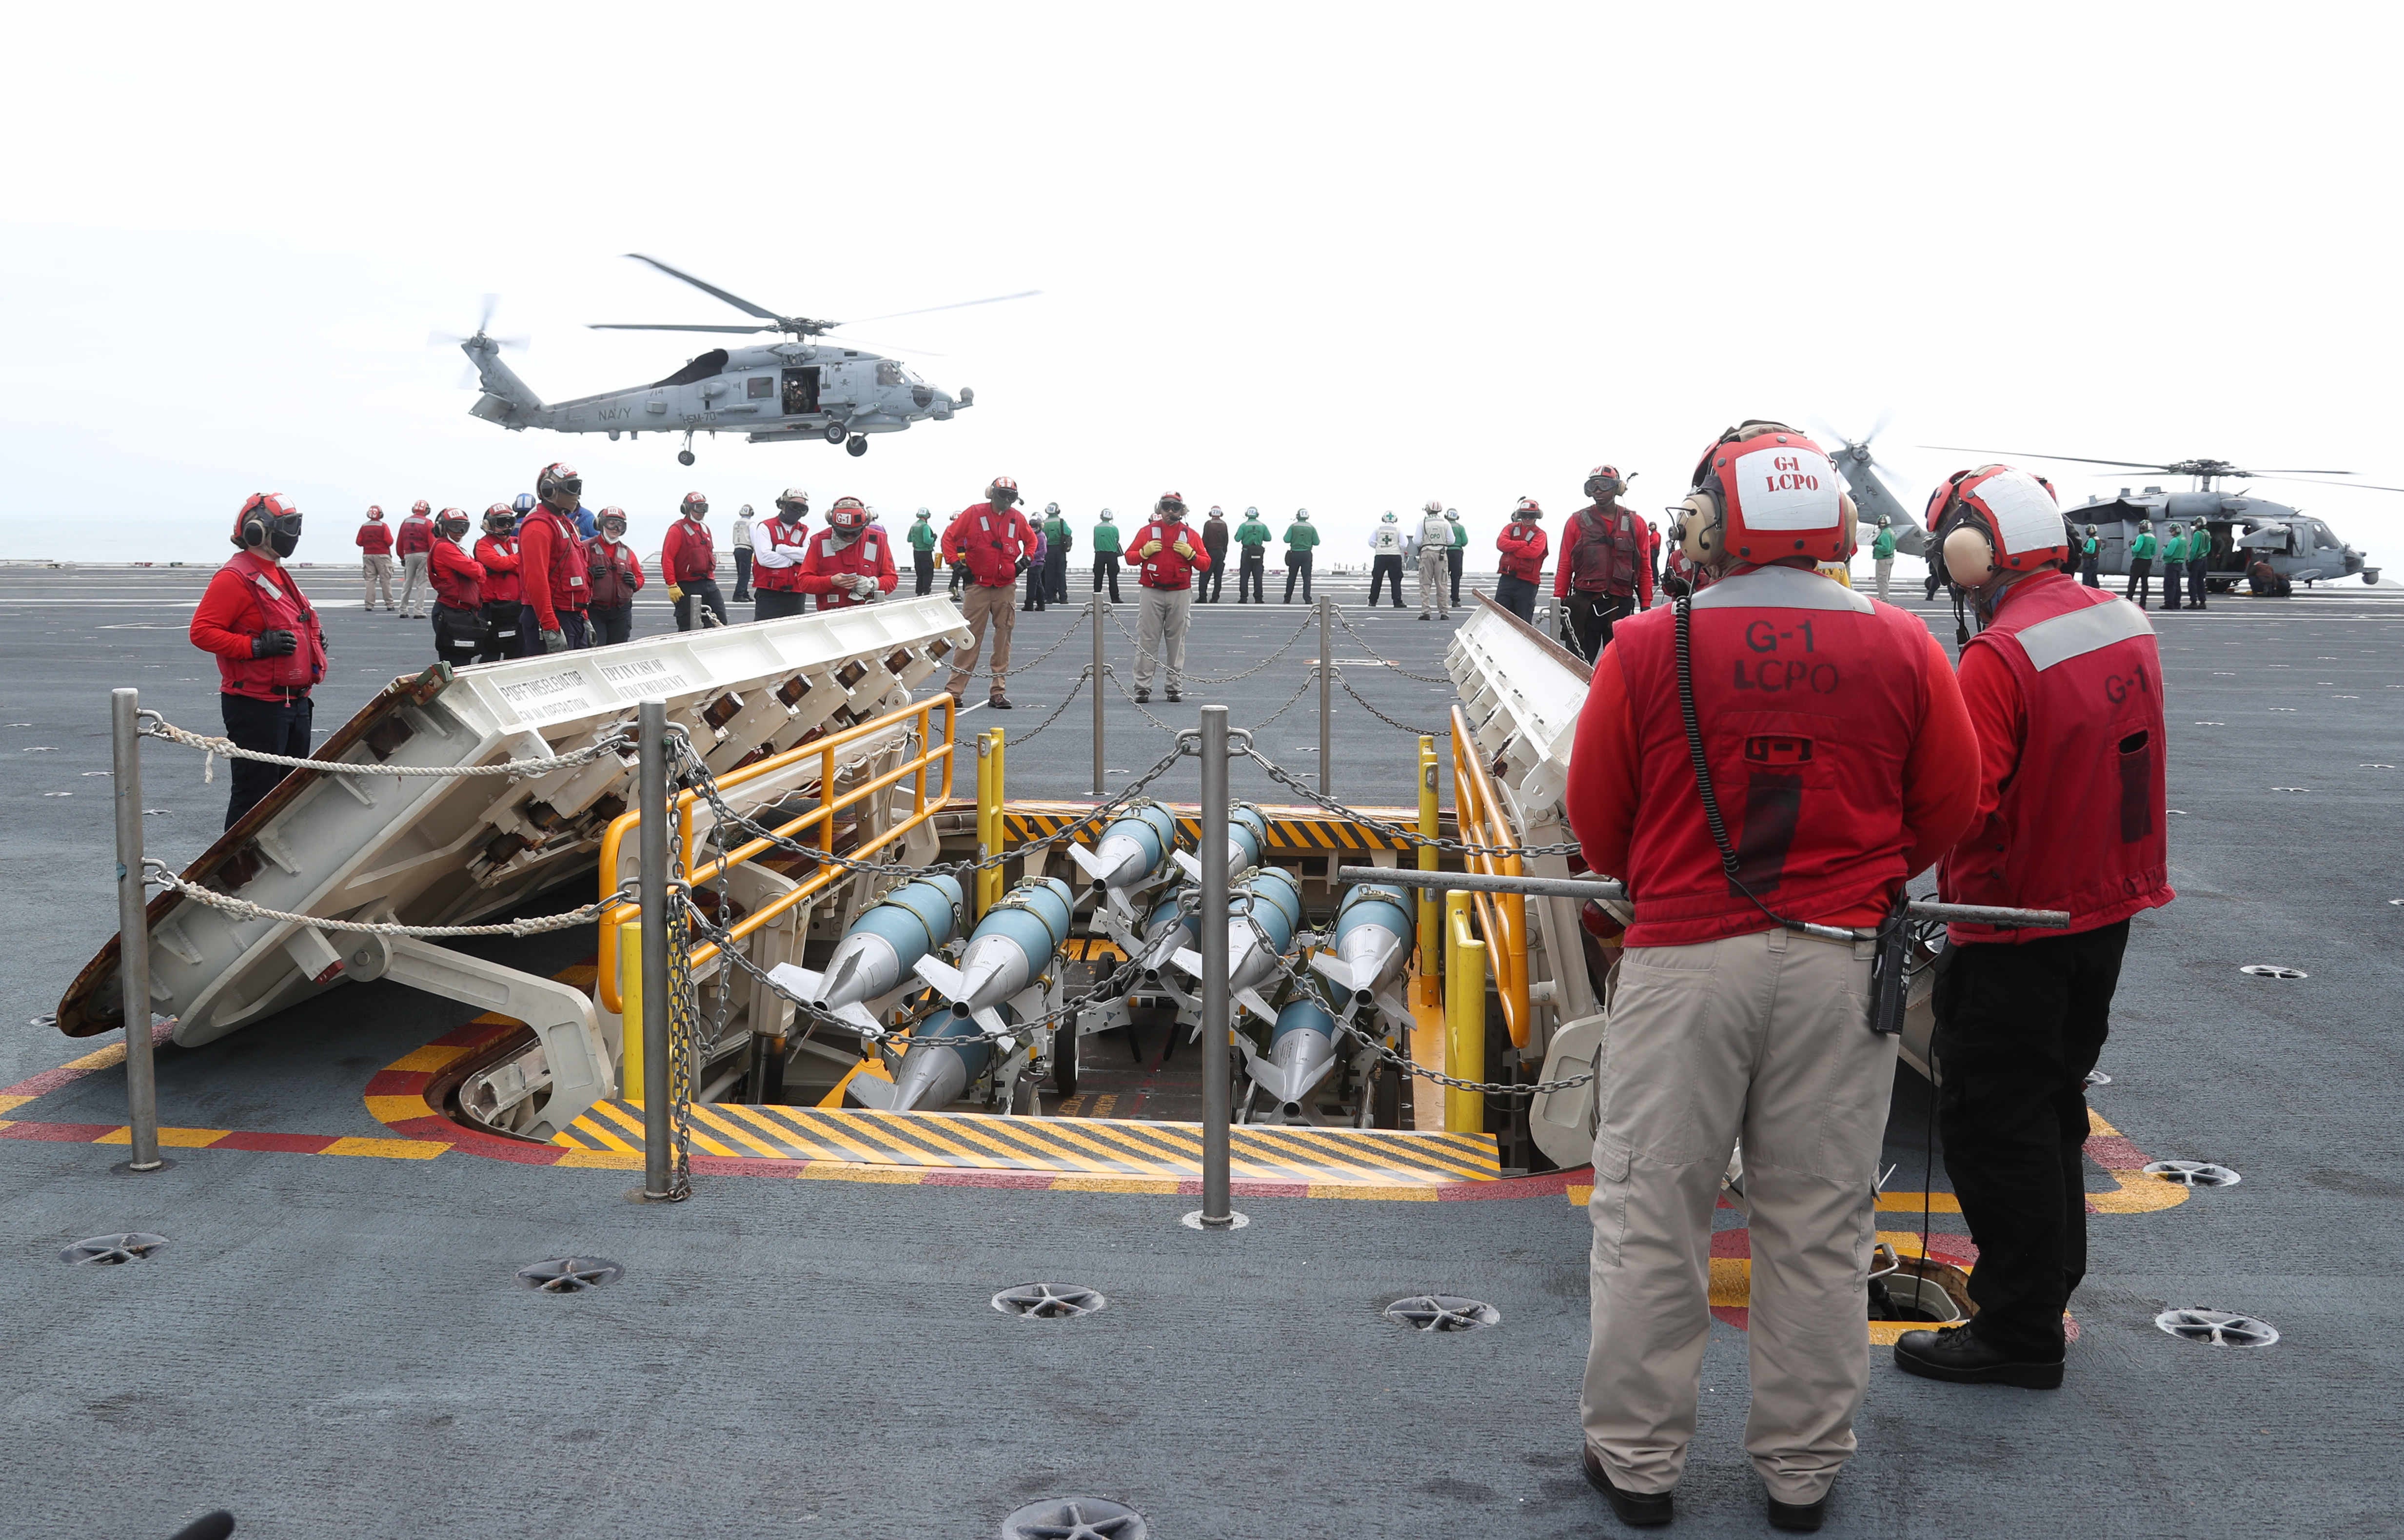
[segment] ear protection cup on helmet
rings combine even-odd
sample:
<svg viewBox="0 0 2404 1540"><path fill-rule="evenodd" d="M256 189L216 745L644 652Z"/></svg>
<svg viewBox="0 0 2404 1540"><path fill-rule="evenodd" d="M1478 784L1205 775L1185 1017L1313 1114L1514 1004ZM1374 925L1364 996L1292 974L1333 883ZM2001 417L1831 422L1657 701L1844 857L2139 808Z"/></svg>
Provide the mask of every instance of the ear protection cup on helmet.
<svg viewBox="0 0 2404 1540"><path fill-rule="evenodd" d="M1714 558L1721 548L1722 522L1717 495L1709 491L1692 492L1673 511L1676 530L1676 544L1688 562L1701 567Z"/></svg>
<svg viewBox="0 0 2404 1540"><path fill-rule="evenodd" d="M1988 581L1996 570L1992 539L1982 522L1973 518L1957 520L1943 540L1942 551L1948 577L1954 583L1964 588L1977 588Z"/></svg>

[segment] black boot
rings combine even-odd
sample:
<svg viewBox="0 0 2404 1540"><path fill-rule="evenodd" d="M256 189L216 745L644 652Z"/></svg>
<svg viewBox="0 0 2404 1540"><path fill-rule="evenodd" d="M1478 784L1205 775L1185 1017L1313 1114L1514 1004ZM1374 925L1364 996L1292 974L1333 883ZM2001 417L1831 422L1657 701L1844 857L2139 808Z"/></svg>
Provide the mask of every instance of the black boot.
<svg viewBox="0 0 2404 1540"><path fill-rule="evenodd" d="M1584 1449L1584 1469L1588 1483L1604 1495L1620 1521L1631 1527L1655 1527L1669 1524L1674 1517L1673 1493L1669 1491L1653 1494L1630 1493L1617 1488L1610 1481L1593 1449L1589 1446Z"/></svg>
<svg viewBox="0 0 2404 1540"><path fill-rule="evenodd" d="M1969 1324L1903 1333L1893 1347L1896 1366L1914 1375L1952 1383L1995 1383L2029 1389L2058 1389L2062 1382L2064 1360L2058 1356L2048 1361L2020 1357L1983 1342Z"/></svg>
<svg viewBox="0 0 2404 1540"><path fill-rule="evenodd" d="M1767 1502L1767 1517L1771 1529L1789 1532L1817 1532L1823 1528L1828 1498L1824 1495L1816 1502L1801 1505L1785 1503L1770 1496Z"/></svg>

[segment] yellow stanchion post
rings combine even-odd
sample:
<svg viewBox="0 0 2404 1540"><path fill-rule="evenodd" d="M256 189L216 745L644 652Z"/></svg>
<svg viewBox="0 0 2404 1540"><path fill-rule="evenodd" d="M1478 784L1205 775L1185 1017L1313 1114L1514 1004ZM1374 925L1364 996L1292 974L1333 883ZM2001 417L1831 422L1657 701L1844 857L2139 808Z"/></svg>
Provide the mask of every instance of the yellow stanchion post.
<svg viewBox="0 0 2404 1540"><path fill-rule="evenodd" d="M622 1058L620 1078L620 1099L638 1106L644 1103L644 1079L642 928L639 921L628 921L622 926L618 953L621 995L624 1009L622 1020Z"/></svg>
<svg viewBox="0 0 2404 1540"><path fill-rule="evenodd" d="M991 856L1003 847L1004 733L997 728L978 735L978 853L981 860ZM975 878L974 913L979 918L1002 896L1003 873L999 865L979 870Z"/></svg>
<svg viewBox="0 0 2404 1540"><path fill-rule="evenodd" d="M1442 942L1439 930L1440 910L1434 889L1420 889L1418 906L1419 962L1421 1004L1435 1005L1441 999L1438 974ZM1419 738L1419 833L1431 842L1440 836L1439 774L1433 736L1422 734ZM1417 853L1419 870L1438 870L1438 854L1433 845L1421 845Z"/></svg>
<svg viewBox="0 0 2404 1540"><path fill-rule="evenodd" d="M1484 1079L1487 1017L1486 1001L1488 945L1470 935L1471 897L1466 891L1451 890L1445 894L1446 1073L1473 1082ZM1483 1094L1447 1086L1445 1096L1447 1132L1474 1133L1484 1131Z"/></svg>

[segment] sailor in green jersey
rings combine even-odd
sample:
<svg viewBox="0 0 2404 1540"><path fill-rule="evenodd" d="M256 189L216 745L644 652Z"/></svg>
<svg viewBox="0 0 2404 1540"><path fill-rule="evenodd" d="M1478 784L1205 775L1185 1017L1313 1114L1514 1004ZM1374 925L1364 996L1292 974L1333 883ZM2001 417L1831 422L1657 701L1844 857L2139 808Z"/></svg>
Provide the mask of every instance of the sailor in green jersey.
<svg viewBox="0 0 2404 1540"><path fill-rule="evenodd" d="M1288 573L1283 602L1291 604L1297 575L1301 580L1305 603L1311 602L1312 549L1320 542L1319 531L1310 524L1307 509L1299 509L1284 536L1288 548L1286 562Z"/></svg>
<svg viewBox="0 0 2404 1540"><path fill-rule="evenodd" d="M2159 552L2162 579L2162 609L2173 610L2180 609L2183 603L2182 585L2188 552L2188 540L2178 523L2171 523Z"/></svg>
<svg viewBox="0 0 2404 1540"><path fill-rule="evenodd" d="M1878 530L1872 548L1877 596L1881 602L1888 599L1892 570L1897 543L1888 516L1881 514L1878 520Z"/></svg>
<svg viewBox="0 0 2404 1540"><path fill-rule="evenodd" d="M915 577L915 595L922 596L929 593L932 585L935 561L935 552L939 539L938 532L931 527L929 508L921 507L906 538L913 551L913 561Z"/></svg>
<svg viewBox="0 0 2404 1540"><path fill-rule="evenodd" d="M1465 526L1457 509L1447 508L1444 512L1452 528L1452 545L1445 553L1448 570L1450 603L1455 609L1461 605L1460 592L1465 553L1468 539Z"/></svg>
<svg viewBox="0 0 2404 1540"><path fill-rule="evenodd" d="M1073 545L1073 537L1069 523L1059 511L1057 503L1047 503L1046 515L1041 526L1046 541L1045 586L1048 602L1067 603L1067 574L1069 553Z"/></svg>
<svg viewBox="0 0 2404 1540"><path fill-rule="evenodd" d="M1243 520L1234 532L1234 539L1240 548L1238 603L1251 602L1264 603L1265 546L1272 538L1272 531L1261 518L1257 507L1248 507Z"/></svg>
<svg viewBox="0 0 2404 1540"><path fill-rule="evenodd" d="M2080 581L2086 587L2100 588L2100 562L2101 539L2098 526L2091 524L2086 526L2084 538L2080 545Z"/></svg>
<svg viewBox="0 0 2404 1540"><path fill-rule="evenodd" d="M1121 546L1121 536L1115 525L1113 512L1106 507L1099 513L1099 521L1092 531L1093 553L1093 586L1096 594L1101 593L1107 578L1111 603L1122 603L1118 583Z"/></svg>
<svg viewBox="0 0 2404 1540"><path fill-rule="evenodd" d="M2130 546L2131 562L2124 596L2143 610L2151 595L2151 567L2159 548L2159 542L2153 533L2150 520L2139 520L2137 534Z"/></svg>

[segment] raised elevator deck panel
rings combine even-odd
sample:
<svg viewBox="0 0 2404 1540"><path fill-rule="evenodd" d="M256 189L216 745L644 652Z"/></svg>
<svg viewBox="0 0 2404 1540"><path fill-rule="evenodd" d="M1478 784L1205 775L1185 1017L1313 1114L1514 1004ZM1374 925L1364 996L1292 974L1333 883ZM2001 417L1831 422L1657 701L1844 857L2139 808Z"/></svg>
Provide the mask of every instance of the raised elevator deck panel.
<svg viewBox="0 0 2404 1540"><path fill-rule="evenodd" d="M1081 1118L1003 1117L696 1102L692 1135L693 1149L718 1157L839 1162L913 1168L947 1168L1192 1180L1202 1175L1200 1124ZM1502 1175L1493 1136L1346 1128L1238 1126L1231 1129L1231 1174L1245 1182L1388 1187L1498 1181ZM552 1141L568 1149L637 1155L644 1152L644 1109L638 1105L605 1099Z"/></svg>

